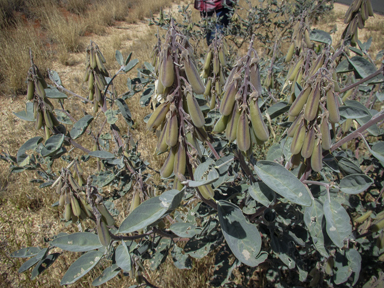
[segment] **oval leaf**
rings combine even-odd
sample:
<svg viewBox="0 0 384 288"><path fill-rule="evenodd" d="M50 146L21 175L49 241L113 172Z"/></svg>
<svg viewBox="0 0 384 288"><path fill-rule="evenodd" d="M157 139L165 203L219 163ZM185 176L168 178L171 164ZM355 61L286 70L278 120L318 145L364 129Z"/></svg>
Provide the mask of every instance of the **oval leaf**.
<svg viewBox="0 0 384 288"><path fill-rule="evenodd" d="M44 257L48 250L48 248L46 248L41 250L40 250L36 256L28 260L22 264L18 271L20 273L22 273L27 270L38 262Z"/></svg>
<svg viewBox="0 0 384 288"><path fill-rule="evenodd" d="M27 247L23 248L10 254L11 257L18 258L28 258L34 256L35 256L42 250L38 247Z"/></svg>
<svg viewBox="0 0 384 288"><path fill-rule="evenodd" d="M163 215L169 208L162 206L162 201L158 197L154 197L144 202L131 212L128 216L122 223L119 229L119 233L130 233L144 228L153 223L163 216Z"/></svg>
<svg viewBox="0 0 384 288"><path fill-rule="evenodd" d="M63 236L55 239L50 242L51 246L57 247L67 251L76 252L85 252L97 249L102 247L102 246L97 235L93 233L87 232L79 232L72 234Z"/></svg>
<svg viewBox="0 0 384 288"><path fill-rule="evenodd" d="M70 132L70 136L72 139L76 139L82 135L86 130L88 126L91 122L93 120L93 116L89 115L87 115L85 116L76 122Z"/></svg>
<svg viewBox="0 0 384 288"><path fill-rule="evenodd" d="M131 268L131 258L127 247L125 242L123 240L122 243L116 248L115 255L116 264L124 271L126 272L130 272Z"/></svg>
<svg viewBox="0 0 384 288"><path fill-rule="evenodd" d="M254 167L257 174L263 182L273 190L288 200L297 204L304 206L310 206L312 202L311 198L310 193L304 184L299 180L290 172L280 164L270 161L258 161Z"/></svg>
<svg viewBox="0 0 384 288"><path fill-rule="evenodd" d="M95 279L92 283L93 286L99 286L105 283L113 278L119 273L121 269L119 268L117 264L114 264L109 267L106 268L99 277Z"/></svg>
<svg viewBox="0 0 384 288"><path fill-rule="evenodd" d="M354 174L344 177L340 182L340 190L345 193L350 194L358 194L364 191L370 187L373 183L373 179L372 179L364 174Z"/></svg>
<svg viewBox="0 0 384 288"><path fill-rule="evenodd" d="M221 200L217 202L218 214L221 227L227 243L231 250L238 260L249 266L254 267L263 262L256 258L259 254L261 247L261 236L256 226L248 222L247 221L239 207L229 202Z"/></svg>
<svg viewBox="0 0 384 288"><path fill-rule="evenodd" d="M20 163L28 156L24 153L28 150L34 150L43 139L42 137L38 136L37 136L26 141L19 149L16 156L17 162L20 166Z"/></svg>
<svg viewBox="0 0 384 288"><path fill-rule="evenodd" d="M59 253L54 253L49 255L48 255L37 263L37 264L32 271L31 276L31 278L32 280L42 273L52 265L55 261L61 254Z"/></svg>
<svg viewBox="0 0 384 288"><path fill-rule="evenodd" d="M96 150L98 151L93 151L88 154L91 156L96 157L102 159L111 159L115 158L114 154L111 153L106 151Z"/></svg>
<svg viewBox="0 0 384 288"><path fill-rule="evenodd" d="M54 155L61 147L63 143L64 139L64 134L58 134L51 136L45 143L45 144L41 151L41 155L44 157L46 157Z"/></svg>
<svg viewBox="0 0 384 288"><path fill-rule="evenodd" d="M99 262L102 257L104 253L104 251L90 251L78 258L69 268L62 279L60 284L63 285L67 285L75 283L78 279L82 278L85 275Z"/></svg>
<svg viewBox="0 0 384 288"><path fill-rule="evenodd" d="M21 119L26 121L33 122L35 121L33 110L33 102L27 102L26 105L26 110L24 110L17 112L13 112L14 115Z"/></svg>
<svg viewBox="0 0 384 288"><path fill-rule="evenodd" d="M262 204L267 207L269 207L275 200L276 196L274 191L268 187L265 183L261 182L257 182L252 184L253 185L248 187L250 188L248 189L250 196L258 202Z"/></svg>
<svg viewBox="0 0 384 288"><path fill-rule="evenodd" d="M197 227L190 223L175 223L171 225L169 229L178 236L181 237L186 238L190 238L197 234L201 232L201 228Z"/></svg>
<svg viewBox="0 0 384 288"><path fill-rule="evenodd" d="M45 89L46 95L47 98L54 99L67 99L68 97L67 95L55 88L51 89Z"/></svg>
<svg viewBox="0 0 384 288"><path fill-rule="evenodd" d="M330 201L327 197L323 206L324 215L326 220L326 230L328 235L334 244L340 248L344 247L344 241L352 232L352 227L350 223L350 219L348 214L341 204L336 201Z"/></svg>
<svg viewBox="0 0 384 288"><path fill-rule="evenodd" d="M323 43L330 45L332 44L332 39L329 33L326 32L322 30L315 29L310 32L310 40L318 42Z"/></svg>
<svg viewBox="0 0 384 288"><path fill-rule="evenodd" d="M340 117L341 116L348 119L355 119L362 118L368 116L369 116L369 111L368 113L365 109L361 109L357 107L347 106L341 106L339 109L340 113Z"/></svg>

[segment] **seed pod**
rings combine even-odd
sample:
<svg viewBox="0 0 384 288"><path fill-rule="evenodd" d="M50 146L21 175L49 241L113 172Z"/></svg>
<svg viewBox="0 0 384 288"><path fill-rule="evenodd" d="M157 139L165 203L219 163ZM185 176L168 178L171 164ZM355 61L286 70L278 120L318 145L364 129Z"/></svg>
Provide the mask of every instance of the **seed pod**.
<svg viewBox="0 0 384 288"><path fill-rule="evenodd" d="M302 114L300 115L296 118L288 129L287 132L287 136L289 137L293 137L303 118L303 115Z"/></svg>
<svg viewBox="0 0 384 288"><path fill-rule="evenodd" d="M193 95L191 94L193 93L187 93L187 100L188 110L191 117L194 125L199 128L204 126L205 124L205 119L203 114L197 101Z"/></svg>
<svg viewBox="0 0 384 288"><path fill-rule="evenodd" d="M165 136L165 140L168 146L171 147L175 146L177 144L178 136L178 123L176 114L170 117L170 118L167 122L167 126Z"/></svg>
<svg viewBox="0 0 384 288"><path fill-rule="evenodd" d="M168 148L168 146L166 140L166 134L168 123L168 121L167 121L164 126L160 134L160 136L158 140L157 147L157 151L158 153L162 153L166 151Z"/></svg>
<svg viewBox="0 0 384 288"><path fill-rule="evenodd" d="M268 72L263 84L266 89L268 89L272 87L273 82L272 78L272 74L269 72Z"/></svg>
<svg viewBox="0 0 384 288"><path fill-rule="evenodd" d="M260 73L258 64L255 64L250 67L250 81L254 88L256 89L257 95L258 96L262 94L262 89L260 77Z"/></svg>
<svg viewBox="0 0 384 288"><path fill-rule="evenodd" d="M165 90L165 88L162 83L162 81L157 80L155 81L158 81L154 83L156 84L157 83L157 88L155 84L155 87L156 93L159 94L163 94Z"/></svg>
<svg viewBox="0 0 384 288"><path fill-rule="evenodd" d="M205 185L197 187L198 190L203 197L204 198L207 200L215 199L214 198L214 192L211 186L212 185Z"/></svg>
<svg viewBox="0 0 384 288"><path fill-rule="evenodd" d="M196 126L196 129L194 131L197 138L199 140L202 142L204 142L208 137L208 135L204 127L198 128Z"/></svg>
<svg viewBox="0 0 384 288"><path fill-rule="evenodd" d="M64 215L65 221L67 221L71 220L72 216L71 204L70 203L66 203L65 206L64 210L65 208Z"/></svg>
<svg viewBox="0 0 384 288"><path fill-rule="evenodd" d="M304 59L301 58L297 63L295 66L295 67L289 75L288 73L288 77L289 81L293 81L295 78L299 70L303 64L304 63Z"/></svg>
<svg viewBox="0 0 384 288"><path fill-rule="evenodd" d="M178 149L177 148L177 153L175 156L174 162L173 171L175 175L184 175L185 173L187 163L186 162L186 152L183 143L180 143Z"/></svg>
<svg viewBox="0 0 384 288"><path fill-rule="evenodd" d="M304 39L306 44L308 48L311 48L312 46L312 44L310 40L310 36L308 30L306 29L304 33Z"/></svg>
<svg viewBox="0 0 384 288"><path fill-rule="evenodd" d="M34 96L35 86L33 81L29 80L27 82L27 100L32 100Z"/></svg>
<svg viewBox="0 0 384 288"><path fill-rule="evenodd" d="M132 211L136 209L140 204L140 194L138 189L137 191L135 191L133 198L131 202L130 213L132 213Z"/></svg>
<svg viewBox="0 0 384 288"><path fill-rule="evenodd" d="M50 137L51 133L50 135L50 131L48 127L46 126L44 127L45 133L45 141L47 141Z"/></svg>
<svg viewBox="0 0 384 288"><path fill-rule="evenodd" d="M183 186L181 182L176 176L173 183L173 189L179 190L180 191L182 190L184 185Z"/></svg>
<svg viewBox="0 0 384 288"><path fill-rule="evenodd" d="M307 130L305 137L301 151L301 154L303 158L307 158L311 157L312 154L314 149L315 141L315 132L313 128L311 128L308 132Z"/></svg>
<svg viewBox="0 0 384 288"><path fill-rule="evenodd" d="M225 83L223 91L224 90L225 92L231 83L232 83L234 74L237 72L238 68L235 66L231 71Z"/></svg>
<svg viewBox="0 0 384 288"><path fill-rule="evenodd" d="M347 11L344 18L344 23L347 24L351 21L353 12L352 11L352 6L350 6Z"/></svg>
<svg viewBox="0 0 384 288"><path fill-rule="evenodd" d="M156 130L158 126L160 126L163 122L170 107L170 104L166 102L164 102L157 107L150 117L147 123L147 130Z"/></svg>
<svg viewBox="0 0 384 288"><path fill-rule="evenodd" d="M174 147L169 150L169 154L160 171L160 173L161 177L166 178L167 178L171 175L173 171L174 165L175 156L177 152L177 146Z"/></svg>
<svg viewBox="0 0 384 288"><path fill-rule="evenodd" d="M106 223L100 219L97 222L97 231L99 239L100 242L103 246L108 247L111 240L111 237L109 233L109 229L107 227Z"/></svg>
<svg viewBox="0 0 384 288"><path fill-rule="evenodd" d="M43 114L40 109L37 114L35 125L35 128L36 130L40 130L43 125Z"/></svg>
<svg viewBox="0 0 384 288"><path fill-rule="evenodd" d="M216 105L216 93L213 93L210 100L210 107L209 105L210 110L211 110L215 109Z"/></svg>
<svg viewBox="0 0 384 288"><path fill-rule="evenodd" d="M227 125L228 120L229 116L224 116L222 115L216 123L213 130L214 133L220 133L224 131Z"/></svg>
<svg viewBox="0 0 384 288"><path fill-rule="evenodd" d="M109 226L113 226L115 224L115 220L114 219L111 215L107 209L102 202L100 205L99 203L96 207L102 216L102 220Z"/></svg>
<svg viewBox="0 0 384 288"><path fill-rule="evenodd" d="M218 75L220 67L218 56L219 55L214 55L213 58L213 71L214 75Z"/></svg>
<svg viewBox="0 0 384 288"><path fill-rule="evenodd" d="M326 94L326 97L327 109L329 113L329 121L332 123L337 123L340 121L339 106L338 100L336 95L334 94L332 89L329 89Z"/></svg>
<svg viewBox="0 0 384 288"><path fill-rule="evenodd" d="M372 7L371 0L366 0L367 9L369 17L370 16L374 16L374 12Z"/></svg>
<svg viewBox="0 0 384 288"><path fill-rule="evenodd" d="M75 196L71 195L71 203L72 211L75 216L79 217L81 213L81 209L77 199L76 200Z"/></svg>
<svg viewBox="0 0 384 288"><path fill-rule="evenodd" d="M102 91L104 91L105 85L105 80L103 76L99 74L95 74L95 81L98 88Z"/></svg>
<svg viewBox="0 0 384 288"><path fill-rule="evenodd" d="M43 112L44 122L47 128L52 129L53 127L53 123L49 113L47 109L45 108L44 107Z"/></svg>
<svg viewBox="0 0 384 288"><path fill-rule="evenodd" d="M372 211L370 210L368 211L359 217L354 220L355 223L362 223L369 218L372 213Z"/></svg>
<svg viewBox="0 0 384 288"><path fill-rule="evenodd" d="M347 133L350 129L352 124L352 119L347 119L341 124L342 130L343 133Z"/></svg>
<svg viewBox="0 0 384 288"><path fill-rule="evenodd" d="M44 100L46 97L46 93L44 89L43 84L41 81L37 80L35 84L35 90L38 96Z"/></svg>
<svg viewBox="0 0 384 288"><path fill-rule="evenodd" d="M104 65L103 64L102 60L100 58L99 53L95 53L96 55L96 62L97 66L100 71L104 76L108 76L109 75Z"/></svg>
<svg viewBox="0 0 384 288"><path fill-rule="evenodd" d="M324 150L328 150L330 149L332 144L331 141L331 136L328 122L328 118L323 118L323 119L320 125L321 138L322 142L322 147Z"/></svg>
<svg viewBox="0 0 384 288"><path fill-rule="evenodd" d="M184 59L184 66L188 82L192 86L192 90L197 94L203 94L205 90L205 88L197 70L197 69L193 63L190 59L190 57L186 58L188 59Z"/></svg>
<svg viewBox="0 0 384 288"><path fill-rule="evenodd" d="M340 90L339 84L338 84L336 71L334 70L332 74L333 81L334 85L334 92L339 92Z"/></svg>
<svg viewBox="0 0 384 288"><path fill-rule="evenodd" d="M215 82L215 87L216 95L220 97L222 93L221 86L220 82L218 81Z"/></svg>
<svg viewBox="0 0 384 288"><path fill-rule="evenodd" d="M377 232L384 228L384 219L382 219L382 220L376 223L370 227L370 230L373 232Z"/></svg>
<svg viewBox="0 0 384 288"><path fill-rule="evenodd" d="M302 110L304 106L304 105L307 101L308 97L311 93L312 89L310 86L306 86L300 93L291 106L288 113L291 116L297 116Z"/></svg>
<svg viewBox="0 0 384 288"><path fill-rule="evenodd" d="M238 124L240 116L240 112L237 106L237 104L235 104L232 112L229 118L226 129L226 136L229 142L233 142L236 138L237 134Z"/></svg>
<svg viewBox="0 0 384 288"><path fill-rule="evenodd" d="M218 55L220 63L221 63L222 67L225 67L226 65L225 52L224 54L223 47L221 46L218 51Z"/></svg>
<svg viewBox="0 0 384 288"><path fill-rule="evenodd" d="M294 53L295 46L293 42L292 42L288 50L285 60L286 63L291 61L292 58Z"/></svg>
<svg viewBox="0 0 384 288"><path fill-rule="evenodd" d="M333 257L329 257L325 262L324 264L324 268L323 268L325 273L328 275L332 276L333 274L334 261Z"/></svg>
<svg viewBox="0 0 384 288"><path fill-rule="evenodd" d="M56 117L52 112L48 111L47 114L48 112L50 116L53 124L53 126L57 126L61 124L60 123L57 119Z"/></svg>
<svg viewBox="0 0 384 288"><path fill-rule="evenodd" d="M188 132L186 135L187 142L195 148L199 156L201 157L202 153L201 148L200 150L200 146L197 140L194 136L192 132Z"/></svg>
<svg viewBox="0 0 384 288"><path fill-rule="evenodd" d="M237 138L237 145L240 151L246 152L250 147L250 135L247 115L244 110L239 119L239 124L238 126L236 140Z"/></svg>
<svg viewBox="0 0 384 288"><path fill-rule="evenodd" d="M167 53L164 53L164 58L161 67L161 77L160 79L164 87L169 87L173 85L175 76L174 68L174 64L172 55Z"/></svg>
<svg viewBox="0 0 384 288"><path fill-rule="evenodd" d="M231 82L233 83L229 86L228 90L225 91L223 97L221 101L220 109L219 110L221 114L225 116L229 115L232 111L234 106L235 100L235 96L237 92L236 82Z"/></svg>
<svg viewBox="0 0 384 288"><path fill-rule="evenodd" d="M250 107L250 115L252 127L258 140L262 141L263 142L267 141L269 138L269 132L263 120L262 116L257 100L256 101L251 99L250 102L249 109Z"/></svg>
<svg viewBox="0 0 384 288"><path fill-rule="evenodd" d="M83 197L80 197L80 203L79 203L81 207L82 211L84 211L87 216L87 217L92 218L93 218L93 211L91 207Z"/></svg>
<svg viewBox="0 0 384 288"><path fill-rule="evenodd" d="M204 93L204 97L206 98L210 96L211 94L212 79L208 79L205 89Z"/></svg>
<svg viewBox="0 0 384 288"><path fill-rule="evenodd" d="M213 55L212 51L209 51L206 56L206 59L205 60L203 69L208 72L207 73L207 75L210 67L210 65L212 58L212 53Z"/></svg>
<svg viewBox="0 0 384 288"><path fill-rule="evenodd" d="M88 81L88 90L90 91L92 90L93 92L94 86L94 75L92 72L89 74Z"/></svg>
<svg viewBox="0 0 384 288"><path fill-rule="evenodd" d="M93 47L90 50L90 67L93 69L95 69L97 65L95 51Z"/></svg>
<svg viewBox="0 0 384 288"><path fill-rule="evenodd" d="M320 143L320 139L317 139L315 145L314 144L314 149L312 153L311 162L311 166L312 170L316 172L320 172L322 168L322 148Z"/></svg>
<svg viewBox="0 0 384 288"><path fill-rule="evenodd" d="M304 111L304 117L307 121L311 121L316 118L318 111L318 110L320 99L321 94L320 91L319 83L317 83L315 89L314 88L308 97Z"/></svg>
<svg viewBox="0 0 384 288"><path fill-rule="evenodd" d="M62 207L65 205L65 193L63 192L60 193L59 202L59 206Z"/></svg>
<svg viewBox="0 0 384 288"><path fill-rule="evenodd" d="M304 126L304 121L302 120L293 137L293 138L290 149L292 154L296 154L300 153L302 147L304 142L306 131L305 124Z"/></svg>

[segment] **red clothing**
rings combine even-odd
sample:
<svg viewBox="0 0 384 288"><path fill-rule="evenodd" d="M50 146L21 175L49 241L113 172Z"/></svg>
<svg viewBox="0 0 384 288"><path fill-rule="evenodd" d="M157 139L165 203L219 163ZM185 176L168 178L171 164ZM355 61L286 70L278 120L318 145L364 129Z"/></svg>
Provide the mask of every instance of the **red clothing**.
<svg viewBox="0 0 384 288"><path fill-rule="evenodd" d="M195 0L194 7L196 9L202 12L210 12L221 9L224 7L223 4L224 3L227 5L232 5L233 0Z"/></svg>

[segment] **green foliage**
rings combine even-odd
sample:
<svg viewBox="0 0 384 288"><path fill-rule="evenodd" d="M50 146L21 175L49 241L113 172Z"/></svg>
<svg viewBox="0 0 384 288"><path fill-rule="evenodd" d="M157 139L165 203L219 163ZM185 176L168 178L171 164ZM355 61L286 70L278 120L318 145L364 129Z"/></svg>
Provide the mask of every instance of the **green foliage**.
<svg viewBox="0 0 384 288"><path fill-rule="evenodd" d="M127 80L128 91L119 96L113 85L114 78L133 69L139 61L115 52L120 70L111 78L103 65L105 60L96 44L92 42L88 48L84 81L88 86L88 99L73 93L84 105L85 116L77 120L65 108L66 90L62 85L59 75L51 70L49 74L55 88L41 89L44 85L36 65L32 65L27 78L35 87L25 110L14 114L25 121L43 121L35 128L44 130L47 138L35 137L23 143L15 157L2 152L1 159L10 162L12 173L35 169L39 176L40 187L54 186L59 199L55 204L67 225L78 224L84 230L71 234L60 234L47 241L47 248L28 247L12 253L12 257L30 258L20 268L20 273L34 266L32 279L48 269L60 255L52 252L53 247L72 252L85 252L68 268L60 285L73 284L100 263L104 263L102 274L93 281L94 286L101 285L119 274L130 273L137 281L152 285L141 273L146 269L157 270L170 254L177 269L192 269L192 258L204 258L211 252L215 254L215 269L209 285L234 287L233 270L238 268L244 276L244 286L257 268L264 269L266 280L277 285L301 286L364 285L368 280L364 275L377 274L382 267L384 243L383 237L384 219L382 194L384 149L380 124L384 117L384 113L374 110L373 94L382 86L382 71L375 68L368 53L369 45L359 45L361 55L349 58L346 51L351 47L331 43L328 31L310 30L310 15L327 11L322 0L314 5L308 1L278 6L272 0L269 7L251 7L246 19L234 19L226 31L228 40L218 34L208 50L200 53L192 47L203 41L203 30L213 23L176 24L174 20L161 13L161 19L151 21L169 31L154 48L153 61L140 67L136 78ZM158 172L143 160L129 132L133 124L128 99L140 92L140 106L151 106L154 111L144 119L150 132L158 130L157 154L168 153L167 158ZM130 211L120 224L117 220L120 213L115 207L125 194L131 195ZM256 39L269 46L269 55L261 60L253 46ZM367 151L342 149L352 138L355 144L364 143ZM244 56L239 57L228 41L238 47L249 41L249 46ZM286 58L280 48L286 40L294 44ZM338 97L355 86L359 86L351 99ZM107 184L115 190L107 198L102 191ZM55 109L48 98L59 101L61 109ZM72 147L82 153L81 158L73 158ZM254 33L258 27L265 27L266 34ZM191 15L184 6L181 10L186 19ZM86 171L80 167L97 162ZM291 11L294 19L284 18Z"/></svg>

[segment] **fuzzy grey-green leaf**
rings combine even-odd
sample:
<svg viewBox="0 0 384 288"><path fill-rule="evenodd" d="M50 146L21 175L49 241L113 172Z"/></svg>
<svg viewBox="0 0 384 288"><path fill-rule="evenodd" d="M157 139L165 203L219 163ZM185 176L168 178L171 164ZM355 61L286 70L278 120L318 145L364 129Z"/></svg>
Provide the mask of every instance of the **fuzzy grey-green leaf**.
<svg viewBox="0 0 384 288"><path fill-rule="evenodd" d="M358 194L364 191L370 187L373 184L374 180L364 174L353 174L345 177L340 181L340 190L345 193L350 194Z"/></svg>
<svg viewBox="0 0 384 288"><path fill-rule="evenodd" d="M97 235L93 233L87 232L80 232L56 238L50 242L51 246L57 247L67 251L76 252L85 252L100 248L103 247L102 246Z"/></svg>

